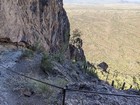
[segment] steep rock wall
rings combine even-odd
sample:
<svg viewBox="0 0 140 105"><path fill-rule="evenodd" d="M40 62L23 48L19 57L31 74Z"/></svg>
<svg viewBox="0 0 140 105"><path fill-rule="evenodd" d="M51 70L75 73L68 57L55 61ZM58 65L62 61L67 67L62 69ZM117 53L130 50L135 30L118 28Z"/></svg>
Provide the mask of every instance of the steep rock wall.
<svg viewBox="0 0 140 105"><path fill-rule="evenodd" d="M35 45L37 42L47 50L51 49L52 50L56 50L60 48L64 45L67 45L69 40L69 23L65 10L64 11L62 0L0 0L0 41L14 42L19 43L21 42L27 45Z"/></svg>

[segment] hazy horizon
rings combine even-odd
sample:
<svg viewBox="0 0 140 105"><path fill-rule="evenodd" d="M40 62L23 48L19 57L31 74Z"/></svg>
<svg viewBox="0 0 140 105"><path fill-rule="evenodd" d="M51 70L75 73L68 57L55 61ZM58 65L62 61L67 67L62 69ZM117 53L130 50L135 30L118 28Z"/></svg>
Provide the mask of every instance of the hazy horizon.
<svg viewBox="0 0 140 105"><path fill-rule="evenodd" d="M140 3L140 0L63 0L64 2L64 4L102 4L115 3Z"/></svg>

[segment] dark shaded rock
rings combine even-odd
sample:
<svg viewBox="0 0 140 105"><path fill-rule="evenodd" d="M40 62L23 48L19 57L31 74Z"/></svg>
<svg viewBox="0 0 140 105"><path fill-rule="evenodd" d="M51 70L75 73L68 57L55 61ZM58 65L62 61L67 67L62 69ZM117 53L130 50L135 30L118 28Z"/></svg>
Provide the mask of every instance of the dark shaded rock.
<svg viewBox="0 0 140 105"><path fill-rule="evenodd" d="M71 44L69 45L70 55L70 59L72 59L76 61L86 61L86 59L83 49L80 47L78 47L78 48Z"/></svg>
<svg viewBox="0 0 140 105"><path fill-rule="evenodd" d="M69 46L70 55L70 59L74 59L74 56L75 46L71 44Z"/></svg>
<svg viewBox="0 0 140 105"><path fill-rule="evenodd" d="M30 97L35 93L33 91L28 89L24 89L22 94L26 97Z"/></svg>
<svg viewBox="0 0 140 105"><path fill-rule="evenodd" d="M104 62L101 63L97 65L97 66L103 70L105 72L107 72L108 64Z"/></svg>

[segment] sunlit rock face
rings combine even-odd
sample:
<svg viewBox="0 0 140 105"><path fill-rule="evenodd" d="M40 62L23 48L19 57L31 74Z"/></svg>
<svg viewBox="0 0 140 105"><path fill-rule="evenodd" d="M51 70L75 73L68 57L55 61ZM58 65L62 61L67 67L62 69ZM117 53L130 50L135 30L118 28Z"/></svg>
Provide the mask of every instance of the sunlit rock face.
<svg viewBox="0 0 140 105"><path fill-rule="evenodd" d="M47 50L52 49L50 50L55 50L60 49L63 45L67 45L69 40L69 23L65 10L63 9L63 5L62 0L0 0L0 41L14 42L19 43L21 42L27 45L34 45L37 43L42 46Z"/></svg>

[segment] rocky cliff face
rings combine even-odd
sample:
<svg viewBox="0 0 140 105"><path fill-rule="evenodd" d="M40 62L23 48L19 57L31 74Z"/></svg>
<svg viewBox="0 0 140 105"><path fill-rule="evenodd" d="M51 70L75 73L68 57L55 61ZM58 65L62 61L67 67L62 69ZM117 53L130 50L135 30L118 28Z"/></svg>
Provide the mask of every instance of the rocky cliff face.
<svg viewBox="0 0 140 105"><path fill-rule="evenodd" d="M63 5L62 0L0 0L0 41L9 42L23 43L27 46L32 45L36 45L34 44L38 43L42 46L45 47L46 50L51 49L51 50L55 50L59 48L63 45L67 45L68 44L69 36L69 23L65 10L63 9Z"/></svg>

